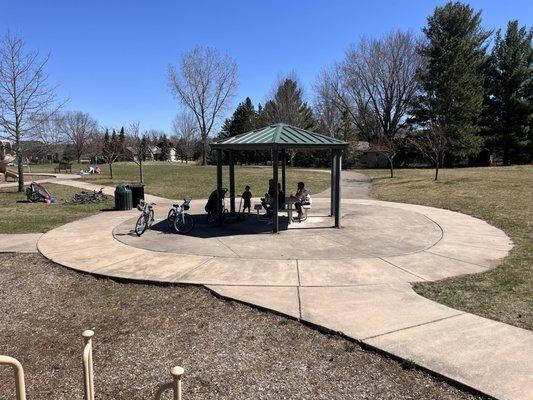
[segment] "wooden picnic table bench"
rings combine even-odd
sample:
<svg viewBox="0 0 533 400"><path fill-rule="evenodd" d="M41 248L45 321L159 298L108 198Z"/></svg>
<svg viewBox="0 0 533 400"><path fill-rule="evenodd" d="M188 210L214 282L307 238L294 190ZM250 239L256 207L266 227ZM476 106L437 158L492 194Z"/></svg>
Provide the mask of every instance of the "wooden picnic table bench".
<svg viewBox="0 0 533 400"><path fill-rule="evenodd" d="M55 166L54 171L55 172L60 173L63 169L66 173L68 170L71 174L72 172L72 164L70 163L64 162L60 162L59 164Z"/></svg>

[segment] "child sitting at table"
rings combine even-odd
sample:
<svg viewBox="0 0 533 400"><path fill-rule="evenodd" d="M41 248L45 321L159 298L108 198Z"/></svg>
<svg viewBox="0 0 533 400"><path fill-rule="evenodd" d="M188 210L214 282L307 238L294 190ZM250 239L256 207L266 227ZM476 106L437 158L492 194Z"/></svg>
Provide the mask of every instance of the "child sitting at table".
<svg viewBox="0 0 533 400"><path fill-rule="evenodd" d="M251 202L252 194L250 190L250 186L246 185L245 190L242 194L241 197L242 198L244 202L242 212L244 214L246 209L248 209L248 214L250 214L251 206Z"/></svg>
<svg viewBox="0 0 533 400"><path fill-rule="evenodd" d="M290 197L297 201L294 204L296 209L298 213L298 219L301 219L303 214L302 209L302 205L310 205L312 200L310 194L305 186L304 182L298 182L297 186L297 190L295 195Z"/></svg>

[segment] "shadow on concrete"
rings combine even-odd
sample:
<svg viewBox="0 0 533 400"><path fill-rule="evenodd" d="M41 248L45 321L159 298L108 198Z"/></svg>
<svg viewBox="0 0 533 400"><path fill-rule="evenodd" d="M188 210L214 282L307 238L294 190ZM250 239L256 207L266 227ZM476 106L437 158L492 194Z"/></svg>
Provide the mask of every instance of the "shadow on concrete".
<svg viewBox="0 0 533 400"><path fill-rule="evenodd" d="M209 222L206 214L191 214L195 220L195 226L193 230L185 235L200 238L211 238L228 236L272 233L273 228L273 224L268 224L269 220L265 220L259 217L255 214L246 215L242 218L233 217L229 215L225 217L223 225L219 226L217 221L213 222ZM177 234L174 230L168 227L167 219L164 219L154 224L151 229L164 234ZM288 217L280 217L279 224L279 230L288 230Z"/></svg>

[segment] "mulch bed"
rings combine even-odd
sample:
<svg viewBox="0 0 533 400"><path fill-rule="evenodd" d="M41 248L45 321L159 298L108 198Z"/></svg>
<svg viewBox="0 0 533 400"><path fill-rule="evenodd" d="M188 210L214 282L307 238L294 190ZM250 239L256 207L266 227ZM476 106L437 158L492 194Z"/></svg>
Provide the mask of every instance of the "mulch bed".
<svg viewBox="0 0 533 400"><path fill-rule="evenodd" d="M291 320L237 303L218 299L205 289L194 287L169 287L122 283L80 274L55 265L39 255L0 254L0 353L18 358L25 368L28 399L83 399L83 387L81 361L82 342L81 331L90 328L95 330L94 349L96 399L152 399L159 384L170 381L170 367L177 365L184 366L184 399L228 399L473 399L477 398L423 372L403 368L401 363L362 349L358 345L336 336L324 334ZM7 368L0 368L0 399L15 399L12 372ZM168 391L164 399L171 398Z"/></svg>

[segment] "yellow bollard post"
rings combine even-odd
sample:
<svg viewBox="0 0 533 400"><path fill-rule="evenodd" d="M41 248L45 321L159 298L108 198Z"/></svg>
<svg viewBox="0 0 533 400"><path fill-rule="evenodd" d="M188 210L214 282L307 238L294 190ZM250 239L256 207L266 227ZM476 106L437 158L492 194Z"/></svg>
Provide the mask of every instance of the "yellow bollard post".
<svg viewBox="0 0 533 400"><path fill-rule="evenodd" d="M94 375L93 371L92 348L92 337L94 336L94 332L91 330L87 330L82 333L84 339L83 360L84 384L85 400L94 400Z"/></svg>
<svg viewBox="0 0 533 400"><path fill-rule="evenodd" d="M176 366L171 370L171 374L173 378L174 400L182 400L182 393L181 378L184 373L184 369L180 366Z"/></svg>
<svg viewBox="0 0 533 400"><path fill-rule="evenodd" d="M0 355L0 365L10 365L14 370L16 390L17 400L26 400L25 385L24 373L23 368L21 364L17 359L7 356Z"/></svg>

